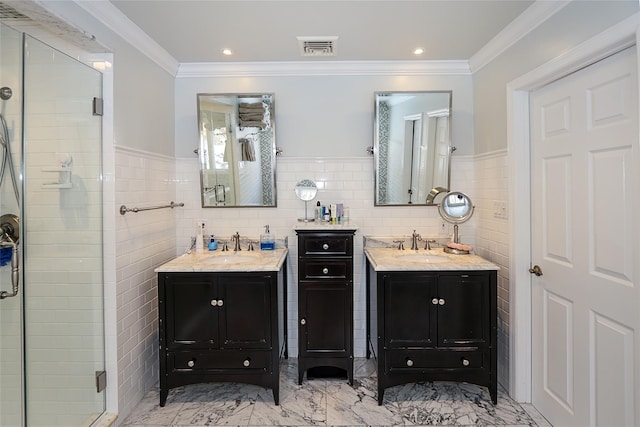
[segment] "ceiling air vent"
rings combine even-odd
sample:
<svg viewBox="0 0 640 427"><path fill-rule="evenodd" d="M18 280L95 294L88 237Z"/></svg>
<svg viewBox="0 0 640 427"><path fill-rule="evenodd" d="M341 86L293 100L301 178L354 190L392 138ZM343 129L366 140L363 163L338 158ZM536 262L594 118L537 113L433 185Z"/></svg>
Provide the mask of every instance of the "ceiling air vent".
<svg viewBox="0 0 640 427"><path fill-rule="evenodd" d="M297 37L301 55L304 56L337 56L337 36L322 37L318 36L319 37Z"/></svg>

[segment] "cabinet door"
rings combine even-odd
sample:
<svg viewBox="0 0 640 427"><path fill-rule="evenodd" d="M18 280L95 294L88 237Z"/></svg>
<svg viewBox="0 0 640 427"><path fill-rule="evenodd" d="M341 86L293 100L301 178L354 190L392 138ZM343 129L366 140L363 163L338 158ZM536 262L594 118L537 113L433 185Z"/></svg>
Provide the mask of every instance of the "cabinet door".
<svg viewBox="0 0 640 427"><path fill-rule="evenodd" d="M299 324L300 356L321 357L336 357L351 354L351 341L352 285L347 282L340 283L314 282L307 282L299 284Z"/></svg>
<svg viewBox="0 0 640 427"><path fill-rule="evenodd" d="M445 303L438 306L438 341L440 346L479 346L488 345L490 328L489 287L490 283L488 274L477 273L463 274L441 274L438 286L438 297Z"/></svg>
<svg viewBox="0 0 640 427"><path fill-rule="evenodd" d="M166 346L170 350L217 347L219 345L217 316L218 316L217 298L215 296L215 284L212 277L193 275L166 275L161 289L165 314L165 324L167 340Z"/></svg>
<svg viewBox="0 0 640 427"><path fill-rule="evenodd" d="M383 290L384 294L379 296L379 300L384 301L384 311L378 314L380 318L380 323L384 325L384 343L387 348L419 348L435 346L436 342L437 282L437 276L432 274L407 273L392 273L384 276Z"/></svg>
<svg viewBox="0 0 640 427"><path fill-rule="evenodd" d="M272 345L271 332L272 277L268 275L246 275L218 276L218 295L223 304L219 307L220 334L221 348L269 349Z"/></svg>

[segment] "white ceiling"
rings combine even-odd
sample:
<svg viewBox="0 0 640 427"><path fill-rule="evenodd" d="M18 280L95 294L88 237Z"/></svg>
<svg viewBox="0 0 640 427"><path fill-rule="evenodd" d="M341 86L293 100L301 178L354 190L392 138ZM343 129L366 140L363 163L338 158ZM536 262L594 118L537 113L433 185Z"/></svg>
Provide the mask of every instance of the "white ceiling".
<svg viewBox="0 0 640 427"><path fill-rule="evenodd" d="M448 0L378 1L362 0L348 1L326 0L259 0L249 1L197 0L112 0L110 2L180 63L209 62L298 61L351 61L468 60L535 1L529 0ZM297 36L337 36L337 57L302 57L299 50ZM417 47L425 48L425 54L418 57L411 52ZM232 48L234 56L226 57L221 52L221 48Z"/></svg>

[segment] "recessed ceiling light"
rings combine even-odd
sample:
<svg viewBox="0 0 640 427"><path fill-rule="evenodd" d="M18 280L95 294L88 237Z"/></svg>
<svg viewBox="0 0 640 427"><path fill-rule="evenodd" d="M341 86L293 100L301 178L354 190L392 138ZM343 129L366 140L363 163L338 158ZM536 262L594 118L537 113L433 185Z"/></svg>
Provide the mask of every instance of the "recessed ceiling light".
<svg viewBox="0 0 640 427"><path fill-rule="evenodd" d="M227 48L223 48L221 51L224 55L229 56L233 54L233 51L231 49Z"/></svg>
<svg viewBox="0 0 640 427"><path fill-rule="evenodd" d="M416 55L420 55L424 53L424 49L420 47L419 47L415 49L414 49L413 53Z"/></svg>

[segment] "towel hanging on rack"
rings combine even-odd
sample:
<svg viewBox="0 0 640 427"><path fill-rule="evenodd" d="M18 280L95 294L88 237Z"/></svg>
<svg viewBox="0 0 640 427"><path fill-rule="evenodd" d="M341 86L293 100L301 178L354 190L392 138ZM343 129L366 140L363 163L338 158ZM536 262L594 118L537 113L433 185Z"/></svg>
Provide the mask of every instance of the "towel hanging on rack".
<svg viewBox="0 0 640 427"><path fill-rule="evenodd" d="M248 138L241 138L238 140L241 145L241 160L246 161L255 162L255 152L252 140Z"/></svg>

